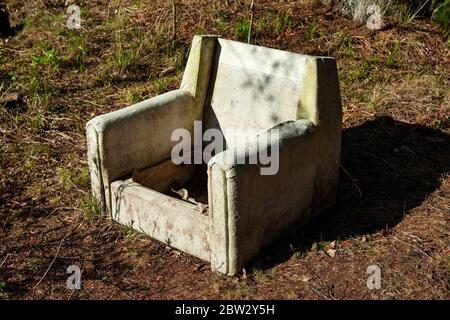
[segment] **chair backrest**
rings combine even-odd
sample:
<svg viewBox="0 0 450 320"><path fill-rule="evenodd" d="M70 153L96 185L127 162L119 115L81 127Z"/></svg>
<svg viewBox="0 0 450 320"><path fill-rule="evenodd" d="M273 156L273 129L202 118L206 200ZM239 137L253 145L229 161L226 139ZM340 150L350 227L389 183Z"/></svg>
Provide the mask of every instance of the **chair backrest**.
<svg viewBox="0 0 450 320"><path fill-rule="evenodd" d="M205 128L218 128L225 134L226 143L229 145L234 143L232 136L227 136L227 129L238 129L245 130L249 129L267 130L280 123L291 120L302 118L299 114L300 99L305 85L307 69L307 59L312 57L304 55L222 39L219 38L216 43L214 59L212 65L208 96L204 110Z"/></svg>

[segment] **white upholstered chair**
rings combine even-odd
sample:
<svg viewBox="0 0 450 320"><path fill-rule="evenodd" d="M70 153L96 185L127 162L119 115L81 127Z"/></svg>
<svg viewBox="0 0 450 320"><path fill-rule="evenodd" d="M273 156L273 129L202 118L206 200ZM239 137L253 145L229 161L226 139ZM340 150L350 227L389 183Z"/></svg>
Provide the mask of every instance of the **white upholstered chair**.
<svg viewBox="0 0 450 320"><path fill-rule="evenodd" d="M174 247L211 262L212 270L231 275L236 273L272 241L286 231L299 227L314 215L334 205L336 193L341 142L342 117L336 61L332 58L309 56L231 41L212 36L194 36L187 64L180 89L169 92L129 107L94 118L87 125L88 154L93 194L107 214L120 223L130 226ZM207 182L208 214L196 204L173 197L168 193L173 183L182 184L190 179L193 172L192 165L174 166L171 162L171 150L179 142L170 140L174 129L185 128L194 135L194 121L203 121L203 129L216 128L222 131L228 149L214 156L207 164ZM247 144L256 143L274 130L278 130L279 156L278 172L273 175L261 175L262 164L241 163L223 155L240 142L227 134L225 129L240 129L254 128L266 131ZM239 156L244 159L251 157L253 148L237 148ZM132 178L133 172L142 177L148 184Z"/></svg>

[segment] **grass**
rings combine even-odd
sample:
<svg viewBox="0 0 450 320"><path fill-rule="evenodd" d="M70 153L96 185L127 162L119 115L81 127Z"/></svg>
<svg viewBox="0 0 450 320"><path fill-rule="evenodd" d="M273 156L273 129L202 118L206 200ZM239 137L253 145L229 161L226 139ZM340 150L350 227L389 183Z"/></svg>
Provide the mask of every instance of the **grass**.
<svg viewBox="0 0 450 320"><path fill-rule="evenodd" d="M394 43L394 44L390 50L389 48L389 52L386 61L386 65L391 68L396 66L396 61L398 54L399 46L398 48L398 43Z"/></svg>
<svg viewBox="0 0 450 320"><path fill-rule="evenodd" d="M138 254L138 252L136 248L132 247L127 249L129 254L133 257L136 257Z"/></svg>
<svg viewBox="0 0 450 320"><path fill-rule="evenodd" d="M154 34L150 34L148 30L139 26L129 26L130 20L130 13L122 8L120 8L115 16L108 21L105 28L105 32L111 32L114 36L113 46L107 62L107 68L104 68L102 76L106 78L107 83L117 78L125 76L132 70L138 70L141 65L146 64L149 59L154 59L153 55L156 53L167 57L168 63L178 71L184 67L184 57L185 51L181 46L174 49L171 48L171 31L167 24L156 30Z"/></svg>
<svg viewBox="0 0 450 320"><path fill-rule="evenodd" d="M215 23L215 27L219 30L222 31L227 31L231 26L231 19L229 13L225 11L218 11Z"/></svg>
<svg viewBox="0 0 450 320"><path fill-rule="evenodd" d="M126 242L128 242L134 239L135 238L140 236L139 232L134 229L131 225L124 227L124 235L125 233L124 240Z"/></svg>
<svg viewBox="0 0 450 320"><path fill-rule="evenodd" d="M419 18L429 17L439 24L442 29L445 38L449 38L448 37L450 30L450 0L428 0L424 1L416 0L409 1L404 1L405 3L400 2L400 6L398 7L399 17L399 21L403 23L411 23Z"/></svg>
<svg viewBox="0 0 450 320"><path fill-rule="evenodd" d="M39 260L35 258L30 258L26 260L27 267L31 269L35 269L39 264Z"/></svg>
<svg viewBox="0 0 450 320"><path fill-rule="evenodd" d="M268 12L261 16L256 18L254 23L254 27L257 35L269 35L267 34L275 35L279 35L293 28L295 21L293 17L289 14L285 12Z"/></svg>
<svg viewBox="0 0 450 320"><path fill-rule="evenodd" d="M277 34L282 32L293 27L294 23L294 20L292 16L284 12L280 12L282 13L277 14L275 20L275 28L274 30Z"/></svg>
<svg viewBox="0 0 450 320"><path fill-rule="evenodd" d="M32 64L31 76L28 81L28 92L31 101L30 106L32 110L46 110L50 104L50 100L53 95L53 91L51 87L49 77L45 73L41 73L37 68L33 68Z"/></svg>
<svg viewBox="0 0 450 320"><path fill-rule="evenodd" d="M0 279L0 291L4 291L2 292L6 291L7 287L7 286L6 282L5 282Z"/></svg>
<svg viewBox="0 0 450 320"><path fill-rule="evenodd" d="M32 65L49 65L55 68L56 70L58 67L57 54L58 54L56 50L54 49L50 49L48 50L42 50L42 53L32 58Z"/></svg>
<svg viewBox="0 0 450 320"><path fill-rule="evenodd" d="M353 58L354 54L353 43L352 39L348 34L346 30L341 30L336 33L334 37L336 38L336 44L335 46L337 51L342 55L347 58Z"/></svg>
<svg viewBox="0 0 450 320"><path fill-rule="evenodd" d="M247 20L242 20L236 24L234 32L235 34L235 36L239 41L246 42L248 37L250 26L250 22Z"/></svg>
<svg viewBox="0 0 450 320"><path fill-rule="evenodd" d="M0 278L0 300L4 299L8 299L7 291L8 287L7 283L5 282Z"/></svg>
<svg viewBox="0 0 450 320"><path fill-rule="evenodd" d="M251 273L255 279L256 280L261 280L264 276L264 271L260 266L256 265L251 267Z"/></svg>
<svg viewBox="0 0 450 320"><path fill-rule="evenodd" d="M32 133L37 134L44 132L47 127L46 122L42 115L38 114L36 115L30 116L25 118L26 124L29 129ZM41 99L43 97L39 96L33 96L33 100L32 104L33 108L34 108L38 107L38 103L41 107L43 105L47 105L48 101L47 98Z"/></svg>
<svg viewBox="0 0 450 320"><path fill-rule="evenodd" d="M85 219L89 221L91 221L96 218L101 216L102 210L101 205L97 199L90 194L86 195L79 201L78 206L82 212Z"/></svg>
<svg viewBox="0 0 450 320"><path fill-rule="evenodd" d="M405 9L400 11L399 21L406 23L410 23L415 20L420 12L429 4L430 0L425 0L422 4L418 4L414 2L408 5L407 5Z"/></svg>
<svg viewBox="0 0 450 320"><path fill-rule="evenodd" d="M305 251L300 249L301 248L297 248L291 243L290 245L289 243L289 248L291 255L291 259L295 259L294 260L303 258L305 255ZM294 239L297 241L298 241L298 239Z"/></svg>
<svg viewBox="0 0 450 320"><path fill-rule="evenodd" d="M74 67L75 68L82 72L86 71L87 65L86 67L85 59L89 54L88 42L89 42L87 34L80 34L76 32L71 31L65 39L67 39L63 57L62 56L62 61L65 65Z"/></svg>
<svg viewBox="0 0 450 320"><path fill-rule="evenodd" d="M88 168L84 167L79 169L63 168L59 168L58 175L63 186L65 190L69 190L72 188L86 189L89 185L90 178Z"/></svg>
<svg viewBox="0 0 450 320"><path fill-rule="evenodd" d="M445 0L443 3L438 6L435 10L435 19L441 26L443 30L445 38L446 37L448 37L450 33L450 13L449 15L450 9L450 0Z"/></svg>
<svg viewBox="0 0 450 320"><path fill-rule="evenodd" d="M251 289L247 282L241 282L243 283L239 283L238 288L232 294L231 299L244 299L248 298L251 294Z"/></svg>
<svg viewBox="0 0 450 320"><path fill-rule="evenodd" d="M142 101L152 97L169 91L173 89L176 82L179 81L179 76L178 74L174 76L164 76L148 81L148 83L138 84L125 88L121 94L123 96L124 102L128 105L135 104Z"/></svg>
<svg viewBox="0 0 450 320"><path fill-rule="evenodd" d="M110 55L107 65L109 70L105 70L107 75L111 74L111 76L123 74L129 67L137 63L140 57L140 53L145 39L142 34L140 28L132 29L134 28L127 28L128 16L125 10L120 9L115 17L109 21L106 26L106 30L109 32L113 32L114 36L112 55Z"/></svg>
<svg viewBox="0 0 450 320"><path fill-rule="evenodd" d="M320 33L318 27L317 21L316 21L315 17L314 17L311 22L306 28L304 34L305 40L310 41L311 41L319 37Z"/></svg>
<svg viewBox="0 0 450 320"><path fill-rule="evenodd" d="M151 83L152 89L152 94L153 92L155 96L156 95L169 91L169 90L171 86L174 82L174 79L169 77L163 77L156 79Z"/></svg>
<svg viewBox="0 0 450 320"><path fill-rule="evenodd" d="M306 255L301 251L294 251L291 257L291 258L297 260L295 259L300 259L304 257Z"/></svg>
<svg viewBox="0 0 450 320"><path fill-rule="evenodd" d="M138 88L127 88L125 94L125 99L127 104L135 104L146 99L149 96L142 92L142 89Z"/></svg>

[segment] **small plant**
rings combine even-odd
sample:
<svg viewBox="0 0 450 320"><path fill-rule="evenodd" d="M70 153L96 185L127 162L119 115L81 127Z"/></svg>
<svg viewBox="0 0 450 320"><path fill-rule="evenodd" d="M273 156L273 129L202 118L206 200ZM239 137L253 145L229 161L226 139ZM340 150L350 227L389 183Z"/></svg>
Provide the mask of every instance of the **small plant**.
<svg viewBox="0 0 450 320"><path fill-rule="evenodd" d="M295 251L292 255L291 258L295 260L298 259L302 258L305 255L301 254L303 253L299 251Z"/></svg>
<svg viewBox="0 0 450 320"><path fill-rule="evenodd" d="M169 77L163 77L157 79L152 82L152 90L155 95L161 94L166 92L170 90L170 87L172 83L172 79Z"/></svg>
<svg viewBox="0 0 450 320"><path fill-rule="evenodd" d="M53 206L60 206L62 203L62 199L60 195L57 195L53 197L50 200L50 204Z"/></svg>
<svg viewBox="0 0 450 320"><path fill-rule="evenodd" d="M288 29L293 27L294 23L294 20L292 16L284 12L276 13L272 12L268 12L268 13L256 20L255 23L256 30L258 30L258 33L263 35L270 34L278 34Z"/></svg>
<svg viewBox="0 0 450 320"><path fill-rule="evenodd" d="M235 30L235 34L236 38L240 41L245 41L247 40L250 27L250 22L247 20L243 20L236 25Z"/></svg>
<svg viewBox="0 0 450 320"><path fill-rule="evenodd" d="M283 12L276 16L275 29L275 33L279 33L293 26L293 17Z"/></svg>
<svg viewBox="0 0 450 320"><path fill-rule="evenodd" d="M172 68L173 67L174 68L176 72L181 73L184 71L185 66L187 62L187 55L185 49L181 47L182 48L177 48L176 50L172 50L169 55L170 63Z"/></svg>
<svg viewBox="0 0 450 320"><path fill-rule="evenodd" d="M101 205L99 201L93 196L89 194L84 197L84 198L80 200L79 205L78 205L81 210L82 211L85 218L90 221L96 217L101 215Z"/></svg>
<svg viewBox="0 0 450 320"><path fill-rule="evenodd" d="M72 186L71 179L71 175L69 170L64 168L61 168L58 173L60 180L63 185L64 189L69 190Z"/></svg>
<svg viewBox="0 0 450 320"><path fill-rule="evenodd" d="M45 119L39 114L37 114L37 115L25 118L27 119L27 124L30 130L34 133L38 133L44 131L45 129L46 124L45 123Z"/></svg>
<svg viewBox="0 0 450 320"><path fill-rule="evenodd" d="M68 64L77 68L82 72L85 71L86 67L82 59L89 53L89 49L87 47L87 41L86 36L82 36L72 31L68 36L66 52L62 59L62 61Z"/></svg>
<svg viewBox="0 0 450 320"><path fill-rule="evenodd" d="M251 294L251 289L249 285L246 281L241 281L243 282L239 282L238 289L237 287L233 294L234 295L230 298L237 299L244 299L248 298Z"/></svg>
<svg viewBox="0 0 450 320"><path fill-rule="evenodd" d="M266 19L264 18L260 19L256 22L257 29L261 34L267 34L269 29L269 25Z"/></svg>
<svg viewBox="0 0 450 320"><path fill-rule="evenodd" d="M436 129L445 130L445 128L446 128L450 127L450 116L446 115L442 117L442 118L434 120L431 124L431 128L432 127ZM448 93L449 95L450 93L450 92ZM448 91L450 91L449 89Z"/></svg>
<svg viewBox="0 0 450 320"><path fill-rule="evenodd" d="M31 269L35 269L39 264L39 260L35 258L28 258L30 259L26 259L26 262L27 266Z"/></svg>
<svg viewBox="0 0 450 320"><path fill-rule="evenodd" d="M135 104L145 99L144 95L143 95L142 91L132 88L131 88L127 90L125 94L125 99L128 104Z"/></svg>
<svg viewBox="0 0 450 320"><path fill-rule="evenodd" d="M141 28L129 28L127 25L129 21L125 10L119 9L119 10L115 18L107 23L107 31L114 33L114 54L109 58L108 67L116 73L122 74L123 73L132 66L137 65L144 52L143 52L148 45L152 43L146 38L146 34L142 32Z"/></svg>
<svg viewBox="0 0 450 320"><path fill-rule="evenodd" d="M366 79L369 75L369 65L367 61L365 60L363 60L359 65L355 73L355 79L359 81Z"/></svg>
<svg viewBox="0 0 450 320"><path fill-rule="evenodd" d="M257 266L252 266L251 268L251 272L255 279L257 280L261 280L263 278L264 274L263 269L261 267Z"/></svg>
<svg viewBox="0 0 450 320"><path fill-rule="evenodd" d="M299 258L303 257L303 253L292 245L291 243L289 246L290 248L291 253L292 251L291 259L301 259Z"/></svg>
<svg viewBox="0 0 450 320"><path fill-rule="evenodd" d="M137 256L138 253L136 248L128 248L128 253L132 256L134 257Z"/></svg>
<svg viewBox="0 0 450 320"><path fill-rule="evenodd" d="M445 37L448 37L450 33L450 0L445 0L445 2L441 4L436 8L435 13L435 20L441 25Z"/></svg>
<svg viewBox="0 0 450 320"><path fill-rule="evenodd" d="M68 190L74 187L84 189L88 187L90 179L89 172L87 168L83 168L73 171L65 168L61 168L58 173L60 180L63 185L64 189Z"/></svg>
<svg viewBox="0 0 450 320"><path fill-rule="evenodd" d="M0 300L3 299L8 299L8 296L6 292L8 288L8 286L6 282L4 282L0 277Z"/></svg>
<svg viewBox="0 0 450 320"><path fill-rule="evenodd" d="M345 30L343 31L339 31L337 34L338 39L337 42L338 52L339 52L346 56L350 58L352 58L354 54L352 38L348 35L346 31Z"/></svg>
<svg viewBox="0 0 450 320"><path fill-rule="evenodd" d="M416 19L418 15L425 7L430 1L431 0L427 0L421 4L416 3L416 1L413 1L407 5L407 6L400 14L400 21L405 23L409 23Z"/></svg>
<svg viewBox="0 0 450 320"><path fill-rule="evenodd" d="M32 72L33 75L29 81L29 89L30 105L31 109L36 110L42 110L42 109L46 110L49 105L50 100L53 95L48 80L45 76L40 74L38 70L34 69Z"/></svg>
<svg viewBox="0 0 450 320"><path fill-rule="evenodd" d="M389 67L391 67L395 66L395 54L394 54L391 52L388 56L386 61L386 65Z"/></svg>
<svg viewBox="0 0 450 320"><path fill-rule="evenodd" d="M319 36L318 25L315 18L314 17L310 25L306 28L305 33L305 39L309 41L314 39L318 37Z"/></svg>
<svg viewBox="0 0 450 320"><path fill-rule="evenodd" d="M37 65L50 65L56 68L58 67L58 62L57 53L56 49L51 49L45 50L44 48L41 55L33 57L32 60L32 64Z"/></svg>
<svg viewBox="0 0 450 320"><path fill-rule="evenodd" d="M124 241L126 242L131 240L140 234L132 227L132 224L129 224L131 225L126 226L124 231L125 233Z"/></svg>
<svg viewBox="0 0 450 320"><path fill-rule="evenodd" d="M76 171L76 173L72 178L73 183L77 186L77 187L86 189L89 185L90 179L89 171L88 168L84 168L84 167L80 169Z"/></svg>
<svg viewBox="0 0 450 320"><path fill-rule="evenodd" d="M395 46L389 53L386 61L386 65L389 67L394 67L396 65L397 47Z"/></svg>
<svg viewBox="0 0 450 320"><path fill-rule="evenodd" d="M217 28L221 31L226 31L230 26L230 19L228 13L224 11L219 11L217 15L217 18L215 22Z"/></svg>
<svg viewBox="0 0 450 320"><path fill-rule="evenodd" d="M202 35L206 33L205 29L201 26L197 25L198 26L195 26L194 30L194 34L197 35Z"/></svg>
<svg viewBox="0 0 450 320"><path fill-rule="evenodd" d="M44 144L37 144L33 146L33 148L32 153L36 156L50 155L52 151L52 149L48 146L50 145Z"/></svg>
<svg viewBox="0 0 450 320"><path fill-rule="evenodd" d="M314 242L311 247L311 251L326 251L327 247L328 249L329 242L325 241L320 241L318 242Z"/></svg>
<svg viewBox="0 0 450 320"><path fill-rule="evenodd" d="M31 96L31 108L35 110L41 109L46 110L48 109L50 105L50 101L52 94L51 92L46 92L42 93L34 92Z"/></svg>

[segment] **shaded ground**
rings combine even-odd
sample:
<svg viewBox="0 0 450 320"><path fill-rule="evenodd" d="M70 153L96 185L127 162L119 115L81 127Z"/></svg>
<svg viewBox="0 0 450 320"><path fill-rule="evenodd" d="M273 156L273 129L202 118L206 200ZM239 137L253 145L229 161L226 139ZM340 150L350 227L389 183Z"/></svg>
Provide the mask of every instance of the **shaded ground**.
<svg viewBox="0 0 450 320"><path fill-rule="evenodd" d="M366 27L337 16L324 6L304 7L294 0L281 5L262 0L257 3L252 35L253 43L307 54L330 55L338 60L344 113L343 153L337 206L295 234L283 238L236 278L212 273L207 264L97 216L97 208L90 198L84 125L92 116L119 108L177 87L180 81L190 41L194 34L209 33L246 41L250 11L242 4L200 1L177 7L176 39L172 39L172 8L169 1L78 1L82 9L82 31L67 30L65 1L30 1L7 1L15 36L0 39L0 161L0 297L27 299L132 299L190 298L371 299L430 298L449 299L449 244L448 215L450 211L449 66L449 46L438 27L425 20L415 20L406 24L388 23L382 31L369 31ZM73 263L82 268L82 291L66 289L66 268ZM370 291L366 285L368 265L378 264L382 270L382 289Z"/></svg>

